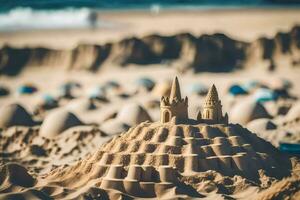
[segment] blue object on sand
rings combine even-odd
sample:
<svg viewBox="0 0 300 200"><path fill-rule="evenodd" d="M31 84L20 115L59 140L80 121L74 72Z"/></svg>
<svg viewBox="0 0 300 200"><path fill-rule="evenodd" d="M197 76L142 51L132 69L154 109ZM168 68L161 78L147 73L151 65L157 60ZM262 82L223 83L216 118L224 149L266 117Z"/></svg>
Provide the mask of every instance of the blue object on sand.
<svg viewBox="0 0 300 200"><path fill-rule="evenodd" d="M139 86L143 87L150 91L155 86L155 82L150 79L145 77L146 78L140 78L136 80L136 84Z"/></svg>
<svg viewBox="0 0 300 200"><path fill-rule="evenodd" d="M265 88L261 88L259 89L254 93L254 97L257 103L258 102L263 103L263 102L272 101L276 101L278 97L278 94L272 90Z"/></svg>
<svg viewBox="0 0 300 200"><path fill-rule="evenodd" d="M23 85L25 86L20 86L17 90L18 93L21 94L31 94L37 91L37 88L33 86L27 85Z"/></svg>
<svg viewBox="0 0 300 200"><path fill-rule="evenodd" d="M296 154L300 154L300 144L288 143L280 143L279 148L280 151L288 153Z"/></svg>
<svg viewBox="0 0 300 200"><path fill-rule="evenodd" d="M229 89L229 93L234 96L239 95L245 95L249 93L244 89L244 88L239 85L232 85Z"/></svg>

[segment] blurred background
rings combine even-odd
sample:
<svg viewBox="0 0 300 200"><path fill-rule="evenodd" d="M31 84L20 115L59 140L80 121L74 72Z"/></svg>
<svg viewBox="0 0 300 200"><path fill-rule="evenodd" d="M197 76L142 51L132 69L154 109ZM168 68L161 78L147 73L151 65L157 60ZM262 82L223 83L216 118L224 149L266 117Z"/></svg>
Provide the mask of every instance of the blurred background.
<svg viewBox="0 0 300 200"><path fill-rule="evenodd" d="M17 160L39 171L49 165L69 163L88 153L113 135L118 134L146 120L153 121L159 120L160 97L169 95L172 78L179 76L182 94L189 97L189 117L195 119L210 86L214 83L217 87L224 111L229 113L229 122L241 124L282 150L299 154L300 150L300 14L300 1L296 0L206 0L81 0L14 0L8 1L0 0L0 128L6 145L2 145L0 150L12 153L5 159ZM37 168L31 164L31 160L12 152L28 152L23 150L32 147L28 144L10 148L10 135L16 134L16 138L21 137L14 126L34 127L38 134L31 134L33 138L57 137L61 142L73 137L71 146L79 149L77 153L63 151L64 158L48 160ZM73 135L83 130L87 135L82 141ZM70 132L64 133L75 126L82 127ZM48 143L40 148L52 148ZM54 152L53 158L60 155ZM87 130L81 126L93 128ZM98 132L92 131L95 126Z"/></svg>

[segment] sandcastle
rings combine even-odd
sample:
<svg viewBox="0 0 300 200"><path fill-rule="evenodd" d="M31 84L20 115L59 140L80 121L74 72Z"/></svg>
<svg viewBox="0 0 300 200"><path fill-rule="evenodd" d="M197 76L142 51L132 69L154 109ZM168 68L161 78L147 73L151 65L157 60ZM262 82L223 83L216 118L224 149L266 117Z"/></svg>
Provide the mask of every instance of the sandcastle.
<svg viewBox="0 0 300 200"><path fill-rule="evenodd" d="M188 115L188 99L186 96L183 100L181 97L180 87L179 84L177 76L173 82L170 97L162 97L160 105L161 105L161 123L171 122L171 118L175 122L186 122L189 120ZM203 106L203 112L199 111L197 117L197 121L202 123L213 124L221 123L228 124L228 117L227 113L222 117L222 107L220 99L219 101L217 90L214 84L209 91L205 99L205 102Z"/></svg>
<svg viewBox="0 0 300 200"><path fill-rule="evenodd" d="M99 196L104 193L112 198L117 197L112 195L119 195L133 197L150 198L197 197L201 196L192 185L187 184L183 179L187 180L209 170L215 171L223 175L232 177L236 175L258 182L262 170L270 177L281 178L288 175L291 167L290 160L284 157L270 144L239 125L228 123L228 114L223 116L221 102L214 84L208 92L202 111L198 115L197 119L188 119L188 97L182 99L178 80L176 77L173 82L170 97L161 97L161 121L156 123L144 122L115 137L110 141L102 146L98 151L73 166L54 170L45 176L45 180L51 185L58 181L63 185L71 189L82 187L92 181L95 188L99 188ZM76 198L71 194L68 198ZM80 182L74 180L81 180Z"/></svg>

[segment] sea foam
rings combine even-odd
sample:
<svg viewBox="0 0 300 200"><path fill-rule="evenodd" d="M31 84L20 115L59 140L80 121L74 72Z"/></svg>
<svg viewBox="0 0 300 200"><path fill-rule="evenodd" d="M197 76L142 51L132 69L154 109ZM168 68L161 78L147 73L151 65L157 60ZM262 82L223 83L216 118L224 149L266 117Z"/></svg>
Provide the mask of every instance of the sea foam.
<svg viewBox="0 0 300 200"><path fill-rule="evenodd" d="M99 23L97 20L96 11L86 8L75 9L71 8L58 10L34 10L30 8L18 8L8 11L10 12L0 14L0 31L16 31L38 29L65 29L82 28L86 28L102 26L106 26L109 24L103 22Z"/></svg>

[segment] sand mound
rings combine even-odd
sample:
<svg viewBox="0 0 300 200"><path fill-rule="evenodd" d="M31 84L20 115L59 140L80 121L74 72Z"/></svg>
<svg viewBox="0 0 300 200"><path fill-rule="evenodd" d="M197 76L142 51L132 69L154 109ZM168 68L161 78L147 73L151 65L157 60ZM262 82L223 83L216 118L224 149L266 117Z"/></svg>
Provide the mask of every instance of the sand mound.
<svg viewBox="0 0 300 200"><path fill-rule="evenodd" d="M40 135L47 138L54 138L67 129L71 127L78 126L83 124L74 114L63 109L60 109L53 111L47 115L42 124L40 130Z"/></svg>
<svg viewBox="0 0 300 200"><path fill-rule="evenodd" d="M161 97L162 96L169 96L169 95L171 91L171 86L170 82L166 81L160 83L157 83L155 86L152 91L152 93L153 95Z"/></svg>
<svg viewBox="0 0 300 200"><path fill-rule="evenodd" d="M203 195L196 191L204 191L199 175L210 170L214 170L214 176L227 176L232 177L237 175L251 180L258 183L260 182L261 171L273 178L280 178L288 175L291 168L291 164L288 158L283 157L273 146L258 137L247 130L238 125L224 125L226 124L212 125L198 124L192 125L165 123L166 124L145 122L131 129L127 132L115 137L103 146L96 152L73 166L55 170L48 174L45 179L49 184L53 184L58 181L62 183L64 187L73 188L82 187L88 183L94 182L93 187L105 190L108 194L112 191L119 192L119 196L126 195L133 197L150 197L154 198L177 197L199 197ZM79 183L75 180L81 180Z"/></svg>
<svg viewBox="0 0 300 200"><path fill-rule="evenodd" d="M34 121L32 119L31 115L27 112L25 108L18 104L11 104L9 105L5 105L1 108L0 113L0 128L5 128L7 127L20 125L21 126L30 126L34 125Z"/></svg>
<svg viewBox="0 0 300 200"><path fill-rule="evenodd" d="M270 116L264 107L259 103L258 103L251 99L244 99L244 100L235 104L230 111L230 120L235 123L237 123L245 125L249 122L255 119L264 118L270 118Z"/></svg>
<svg viewBox="0 0 300 200"><path fill-rule="evenodd" d="M129 125L126 124L117 119L110 119L106 121L102 124L101 125L101 130L102 130L107 133L111 135L113 135L121 133L128 130L130 128Z"/></svg>
<svg viewBox="0 0 300 200"><path fill-rule="evenodd" d="M273 130L277 128L276 124L273 123L270 119L262 118L261 119L257 119L252 121L247 124L247 128L253 132L257 133L258 132L269 130Z"/></svg>
<svg viewBox="0 0 300 200"><path fill-rule="evenodd" d="M50 95L46 94L36 99L34 105L35 103L36 110L41 109L39 110L43 110L41 111L52 109L58 107L58 99L57 99L54 97Z"/></svg>
<svg viewBox="0 0 300 200"><path fill-rule="evenodd" d="M146 110L141 106L137 104L133 103L132 104L128 104L123 107L119 112L117 116L117 119L124 123L129 124L127 125L133 126L145 121L152 121L151 118Z"/></svg>
<svg viewBox="0 0 300 200"><path fill-rule="evenodd" d="M96 107L92 99L86 98L79 98L81 99L76 99L71 101L68 105L66 105L67 110L69 110L75 112L82 112L96 109Z"/></svg>
<svg viewBox="0 0 300 200"><path fill-rule="evenodd" d="M296 119L298 118L299 120L300 116L300 102L299 102L295 104L294 104L287 114L287 117L286 118L290 120Z"/></svg>
<svg viewBox="0 0 300 200"><path fill-rule="evenodd" d="M35 183L35 182L34 178L30 175L28 174L27 170L23 167L17 164L11 163L10 163L3 166L0 166L0 183L2 183L2 187L1 188L2 190L4 185L6 187L6 191L9 190L13 190L14 185L15 186L28 187L32 187Z"/></svg>
<svg viewBox="0 0 300 200"><path fill-rule="evenodd" d="M30 199L35 199L39 200L41 199L45 200L49 199L50 200L51 198L44 194L44 192L32 189L28 189L20 192L14 192L1 195L0 196L0 200L17 200Z"/></svg>
<svg viewBox="0 0 300 200"><path fill-rule="evenodd" d="M299 119L293 119L289 120L288 118L283 118L282 117L274 119L274 123L276 119L276 127L277 128L273 129L271 124L271 129L268 129L260 128L260 130L255 132L259 137L261 137L266 140L271 142L274 146L280 146L280 143L291 143L296 145L300 143L300 123ZM253 122L249 122L247 126L248 127ZM252 130L250 127L248 129ZM256 120L252 121L255 122Z"/></svg>

